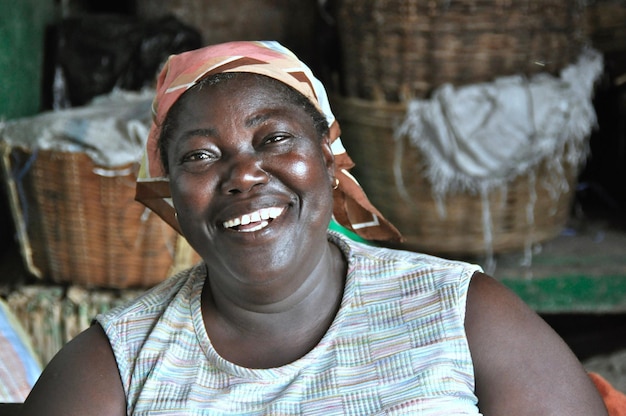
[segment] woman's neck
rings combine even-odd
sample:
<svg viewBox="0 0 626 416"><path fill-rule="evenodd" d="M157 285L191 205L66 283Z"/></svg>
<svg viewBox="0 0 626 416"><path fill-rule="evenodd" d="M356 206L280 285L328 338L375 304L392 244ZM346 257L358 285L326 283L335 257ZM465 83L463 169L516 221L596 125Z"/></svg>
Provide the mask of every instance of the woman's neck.
<svg viewBox="0 0 626 416"><path fill-rule="evenodd" d="M252 368L267 368L283 365L303 356L319 342L331 324L341 303L347 267L341 251L333 244L328 243L314 267L304 275L279 277L270 284L260 287L235 287L228 285L225 289L219 284L222 280L209 277L203 291L202 308L203 316L207 332L216 351L224 358L236 364ZM255 300L273 298L272 302L259 302Z"/></svg>

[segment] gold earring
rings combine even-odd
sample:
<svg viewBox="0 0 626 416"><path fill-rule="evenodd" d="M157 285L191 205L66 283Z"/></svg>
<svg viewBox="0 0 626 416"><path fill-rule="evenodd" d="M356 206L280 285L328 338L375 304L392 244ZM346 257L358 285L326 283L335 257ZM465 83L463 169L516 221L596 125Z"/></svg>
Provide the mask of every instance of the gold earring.
<svg viewBox="0 0 626 416"><path fill-rule="evenodd" d="M334 183L333 190L336 190L338 188L339 184L339 179L335 177L335 181Z"/></svg>

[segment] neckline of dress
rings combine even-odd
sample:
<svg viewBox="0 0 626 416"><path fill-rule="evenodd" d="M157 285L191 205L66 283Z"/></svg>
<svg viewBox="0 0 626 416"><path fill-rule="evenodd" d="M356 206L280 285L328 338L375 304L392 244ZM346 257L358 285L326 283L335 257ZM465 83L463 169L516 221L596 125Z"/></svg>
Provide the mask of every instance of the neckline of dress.
<svg viewBox="0 0 626 416"><path fill-rule="evenodd" d="M348 237L341 236L337 233L329 231L328 236L329 241L338 247L348 262L345 285L339 309L329 328L317 345L302 357L292 362L279 367L259 369L243 367L233 363L222 357L214 348L205 327L201 311L201 295L204 283L207 276L206 267L194 274L189 307L194 327L199 344L210 364L218 370L226 373L232 376L260 380L269 380L290 379L295 375L299 373L312 362L317 360L333 343L337 333L353 303L354 296L353 259L352 249L345 239Z"/></svg>

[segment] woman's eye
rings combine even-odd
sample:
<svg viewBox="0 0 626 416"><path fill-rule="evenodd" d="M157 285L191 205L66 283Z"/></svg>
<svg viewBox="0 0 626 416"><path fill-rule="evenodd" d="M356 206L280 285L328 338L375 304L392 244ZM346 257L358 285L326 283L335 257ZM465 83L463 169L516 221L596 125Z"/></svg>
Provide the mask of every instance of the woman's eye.
<svg viewBox="0 0 626 416"><path fill-rule="evenodd" d="M277 135L273 135L269 137L265 140L265 143L271 144L272 143L277 143L286 140L289 136L285 134L279 134Z"/></svg>
<svg viewBox="0 0 626 416"><path fill-rule="evenodd" d="M196 152L191 152L185 155L182 160L183 164L184 162L207 161L211 161L217 159L217 156L207 151L194 151Z"/></svg>

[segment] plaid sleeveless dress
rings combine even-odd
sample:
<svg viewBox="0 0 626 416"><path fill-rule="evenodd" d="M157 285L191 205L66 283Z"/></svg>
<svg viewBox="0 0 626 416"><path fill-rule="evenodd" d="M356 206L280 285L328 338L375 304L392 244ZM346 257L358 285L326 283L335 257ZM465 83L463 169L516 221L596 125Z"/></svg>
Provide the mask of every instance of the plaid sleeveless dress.
<svg viewBox="0 0 626 416"><path fill-rule="evenodd" d="M128 414L133 415L218 415L404 415L479 414L474 388L473 366L464 328L465 301L471 277L480 267L420 254L375 247L358 243L331 231L328 238L341 249L349 263L346 283L340 310L321 342L303 357L282 367L267 369L252 369L240 367L220 357L213 348L202 319L200 299L207 269L201 264L170 278L127 306L117 308L96 318L108 336L116 357L127 398Z"/></svg>

